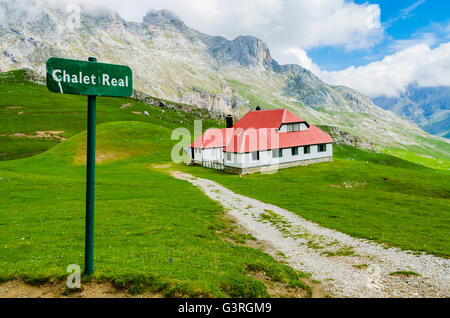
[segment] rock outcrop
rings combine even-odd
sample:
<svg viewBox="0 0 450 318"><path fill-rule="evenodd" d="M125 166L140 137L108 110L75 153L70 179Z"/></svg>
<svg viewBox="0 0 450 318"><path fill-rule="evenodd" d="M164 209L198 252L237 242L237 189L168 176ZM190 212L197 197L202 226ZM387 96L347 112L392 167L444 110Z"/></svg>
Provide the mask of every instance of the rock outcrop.
<svg viewBox="0 0 450 318"><path fill-rule="evenodd" d="M186 104L176 103L159 99L141 92L135 90L131 98L141 102L145 104L154 106L158 107L162 109L173 110L181 110L188 113L192 114L198 118L201 119L209 118L214 119L224 120L226 114L212 110L205 110L205 109ZM122 107L129 107L125 103Z"/></svg>
<svg viewBox="0 0 450 318"><path fill-rule="evenodd" d="M263 41L251 36L240 36L232 41L225 41L220 47L215 47L212 51L214 57L218 60L220 64L225 65L232 63L238 63L245 67L260 67L258 68L272 67L275 63L270 54L270 52L267 46Z"/></svg>
<svg viewBox="0 0 450 318"><path fill-rule="evenodd" d="M340 145L340 144L345 145L351 146L359 149L373 151L375 150L374 144L361 137L352 135L352 134L340 130L336 127L330 126L320 126L320 128L328 133L333 139L334 143Z"/></svg>

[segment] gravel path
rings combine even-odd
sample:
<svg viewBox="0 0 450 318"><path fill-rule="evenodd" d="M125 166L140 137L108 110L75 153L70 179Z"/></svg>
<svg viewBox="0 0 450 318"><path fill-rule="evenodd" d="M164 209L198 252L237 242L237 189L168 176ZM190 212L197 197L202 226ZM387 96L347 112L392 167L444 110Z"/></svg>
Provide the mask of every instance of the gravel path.
<svg viewBox="0 0 450 318"><path fill-rule="evenodd" d="M411 252L385 246L372 242L354 238L340 232L322 227L282 208L237 194L215 182L173 170L171 174L176 178L187 181L201 189L207 196L223 205L226 211L233 217L250 233L264 244L267 253L278 259L282 256L283 260L295 269L311 273L312 279L319 280L323 289L328 293L336 297L450 297L450 260L426 254L415 255ZM420 276L402 275L390 275L391 272L408 271L420 274Z"/></svg>

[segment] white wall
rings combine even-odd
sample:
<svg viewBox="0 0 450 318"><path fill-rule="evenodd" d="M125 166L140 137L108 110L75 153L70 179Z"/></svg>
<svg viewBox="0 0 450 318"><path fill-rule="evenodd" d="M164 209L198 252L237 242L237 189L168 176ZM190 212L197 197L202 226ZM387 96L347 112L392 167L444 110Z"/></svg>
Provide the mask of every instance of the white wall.
<svg viewBox="0 0 450 318"><path fill-rule="evenodd" d="M260 152L260 160L256 161L252 160L252 153L239 154L231 153L231 160L227 160L227 153L224 154L224 165L237 168L247 168L270 165L299 161L303 160L316 159L320 158L329 157L333 155L333 144L327 144L326 152L318 152L318 146L314 145L310 146L311 150L310 154L304 154L304 147L299 147L299 152L297 156L292 156L291 148L283 149L283 158L272 158L272 151L264 151Z"/></svg>
<svg viewBox="0 0 450 318"><path fill-rule="evenodd" d="M221 161L223 158L223 148L212 148L208 149L203 149L203 161Z"/></svg>
<svg viewBox="0 0 450 318"><path fill-rule="evenodd" d="M198 162L207 161L222 161L223 159L223 148L211 148L207 149L194 149L194 161Z"/></svg>

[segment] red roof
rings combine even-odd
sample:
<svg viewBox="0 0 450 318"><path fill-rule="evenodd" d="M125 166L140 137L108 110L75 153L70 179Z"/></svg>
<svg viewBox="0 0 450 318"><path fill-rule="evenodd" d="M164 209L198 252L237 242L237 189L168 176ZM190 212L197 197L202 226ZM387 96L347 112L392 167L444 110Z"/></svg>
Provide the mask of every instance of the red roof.
<svg viewBox="0 0 450 318"><path fill-rule="evenodd" d="M285 132L279 133L277 129L261 129L255 130L251 129L243 132L236 132L231 141L224 149L225 152L244 153L276 149L280 149L303 146L333 143L332 138L314 125L310 125L309 129L303 131L289 132Z"/></svg>
<svg viewBox="0 0 450 318"><path fill-rule="evenodd" d="M234 128L226 128L222 129L210 129L206 131L203 135L195 140L191 145L192 148L198 148L202 149L209 148L220 148L226 146L231 140L233 136L234 132Z"/></svg>
<svg viewBox="0 0 450 318"><path fill-rule="evenodd" d="M209 148L220 148L224 147L224 152L229 152L242 153L295 147L319 144L333 143L332 138L327 134L312 124L307 130L292 132L279 132L278 129L282 124L291 123L306 122L288 110L284 109L277 109L275 110L270 110L252 111L248 113L231 128L223 129L209 129L199 138L194 141L191 145L192 148L208 149Z"/></svg>
<svg viewBox="0 0 450 318"><path fill-rule="evenodd" d="M281 124L304 122L304 120L299 117L286 109L273 109L275 110L270 110L250 111L234 125L234 128L240 128L247 129L252 128L256 129L263 128L280 128Z"/></svg>

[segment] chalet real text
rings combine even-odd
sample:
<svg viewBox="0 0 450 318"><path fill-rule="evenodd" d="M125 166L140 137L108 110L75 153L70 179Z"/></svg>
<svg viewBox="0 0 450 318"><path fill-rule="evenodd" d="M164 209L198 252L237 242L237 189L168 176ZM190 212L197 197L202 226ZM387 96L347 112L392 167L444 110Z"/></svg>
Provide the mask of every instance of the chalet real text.
<svg viewBox="0 0 450 318"><path fill-rule="evenodd" d="M55 69L52 73L52 77L56 82L60 82L72 84L98 85L106 86L119 87L129 87L129 79L127 75L123 78L116 78L112 77L108 74L101 74L101 76L83 74L83 72L78 72L78 74L71 74L64 70L59 69Z"/></svg>

